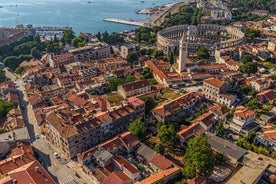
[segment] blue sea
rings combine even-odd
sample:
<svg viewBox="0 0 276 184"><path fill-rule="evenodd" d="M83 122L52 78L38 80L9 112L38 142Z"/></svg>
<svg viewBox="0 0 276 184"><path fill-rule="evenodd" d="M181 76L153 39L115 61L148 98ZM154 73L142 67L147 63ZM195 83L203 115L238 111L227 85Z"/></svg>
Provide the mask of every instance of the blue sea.
<svg viewBox="0 0 276 184"><path fill-rule="evenodd" d="M112 32L117 32L136 28L133 26L125 25L114 23L104 22L103 19L108 18L131 19L135 21L140 21L148 19L150 15L142 15L134 13L139 10L173 2L177 2L180 0L146 0L142 1L138 0L0 0L0 26L13 26L19 24L31 24L35 26L68 26L72 27L75 33L84 32L96 33L105 31Z"/></svg>

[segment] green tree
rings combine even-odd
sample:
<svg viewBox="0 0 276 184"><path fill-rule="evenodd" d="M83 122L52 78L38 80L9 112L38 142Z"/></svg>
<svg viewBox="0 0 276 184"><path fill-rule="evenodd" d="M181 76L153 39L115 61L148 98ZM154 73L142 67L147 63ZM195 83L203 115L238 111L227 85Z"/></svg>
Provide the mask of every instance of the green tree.
<svg viewBox="0 0 276 184"><path fill-rule="evenodd" d="M210 55L208 50L204 47L200 47L196 53L196 58L200 60L202 60L209 59Z"/></svg>
<svg viewBox="0 0 276 184"><path fill-rule="evenodd" d="M144 137L146 132L146 127L144 123L141 118L139 118L137 119L131 123L130 124L128 128L128 132L129 131L134 135L138 137L140 139Z"/></svg>
<svg viewBox="0 0 276 184"><path fill-rule="evenodd" d="M164 57L164 52L161 50L154 50L153 54L153 58L158 59L163 59Z"/></svg>
<svg viewBox="0 0 276 184"><path fill-rule="evenodd" d="M85 38L81 35L78 36L73 38L72 41L72 45L75 47L83 47L86 43L86 42Z"/></svg>
<svg viewBox="0 0 276 184"><path fill-rule="evenodd" d="M261 103L260 105L259 99L255 98L251 100L246 103L245 106L251 110L254 110L262 108L261 107Z"/></svg>
<svg viewBox="0 0 276 184"><path fill-rule="evenodd" d="M4 70L0 70L0 83L4 82L7 78L6 79L5 71Z"/></svg>
<svg viewBox="0 0 276 184"><path fill-rule="evenodd" d="M71 44L72 40L75 38L75 34L73 30L71 29L67 29L65 30L64 30L61 38L61 42L63 42L64 44L68 43L66 44Z"/></svg>
<svg viewBox="0 0 276 184"><path fill-rule="evenodd" d="M245 33L245 37L251 42L255 42L257 40L255 39L261 36L261 31L257 29L246 28L244 32Z"/></svg>
<svg viewBox="0 0 276 184"><path fill-rule="evenodd" d="M130 83L135 81L137 79L132 75L127 75L125 81L124 79L124 83Z"/></svg>
<svg viewBox="0 0 276 184"><path fill-rule="evenodd" d="M128 54L126 58L127 61L131 63L136 63L134 62L138 61L139 58L139 54L136 52L132 52L128 53Z"/></svg>
<svg viewBox="0 0 276 184"><path fill-rule="evenodd" d="M15 71L15 73L20 74L24 71L24 67L22 66L18 66Z"/></svg>
<svg viewBox="0 0 276 184"><path fill-rule="evenodd" d="M7 113L12 109L14 108L14 106L12 102L4 102L1 98L0 100L0 117L6 117Z"/></svg>
<svg viewBox="0 0 276 184"><path fill-rule="evenodd" d="M239 66L239 71L248 75L256 73L258 69L257 64L258 63L253 62L249 62L244 64L240 67Z"/></svg>
<svg viewBox="0 0 276 184"><path fill-rule="evenodd" d="M155 108L156 104L157 105L155 101L152 97L146 96L140 98L145 102L145 111L146 115L150 114L152 109Z"/></svg>
<svg viewBox="0 0 276 184"><path fill-rule="evenodd" d="M171 65L174 63L174 56L172 52L170 55L169 62Z"/></svg>
<svg viewBox="0 0 276 184"><path fill-rule="evenodd" d="M149 79L154 77L153 76L149 68L148 67L144 67L141 73L144 77L145 79Z"/></svg>
<svg viewBox="0 0 276 184"><path fill-rule="evenodd" d="M163 145L158 143L158 145L157 143L154 147L154 149L157 153L164 154L164 146Z"/></svg>
<svg viewBox="0 0 276 184"><path fill-rule="evenodd" d="M242 57L241 62L245 64L245 63L252 62L253 62L252 58L248 55L246 55Z"/></svg>
<svg viewBox="0 0 276 184"><path fill-rule="evenodd" d="M224 137L224 133L225 129L224 130L223 122L219 122L216 126L215 128L216 130L216 135L220 137Z"/></svg>
<svg viewBox="0 0 276 184"><path fill-rule="evenodd" d="M146 55L147 53L147 49L144 48L140 50L140 54L142 55Z"/></svg>
<svg viewBox="0 0 276 184"><path fill-rule="evenodd" d="M184 167L182 171L185 178L192 178L196 176L196 173L200 173L199 174L207 177L211 175L213 171L214 165L213 151L208 141L208 139L204 136L200 136L189 140L188 142L188 146L185 153L184 158L185 162Z"/></svg>
<svg viewBox="0 0 276 184"><path fill-rule="evenodd" d="M161 143L170 147L173 147L176 143L177 139L176 137L176 133L175 129L173 125L161 125L161 127L160 127L157 135L161 142Z"/></svg>
<svg viewBox="0 0 276 184"><path fill-rule="evenodd" d="M113 78L109 80L108 83L108 88L112 91L116 91L118 86L124 84L124 80L120 78Z"/></svg>
<svg viewBox="0 0 276 184"><path fill-rule="evenodd" d="M101 33L99 31L96 36L100 42L101 39Z"/></svg>
<svg viewBox="0 0 276 184"><path fill-rule="evenodd" d="M36 48L35 47L31 49L31 53L32 57L39 60L40 58L41 60L41 55L42 57L41 52L42 51L40 51Z"/></svg>

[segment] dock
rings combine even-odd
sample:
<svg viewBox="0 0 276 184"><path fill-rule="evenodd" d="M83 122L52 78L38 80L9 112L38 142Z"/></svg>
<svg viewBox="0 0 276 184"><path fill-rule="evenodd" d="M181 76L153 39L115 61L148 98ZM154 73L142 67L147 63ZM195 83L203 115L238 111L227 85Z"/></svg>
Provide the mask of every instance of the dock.
<svg viewBox="0 0 276 184"><path fill-rule="evenodd" d="M144 22L138 22L130 20L126 20L113 18L107 18L102 21L117 23L123 24L137 26L142 27L146 26L144 24Z"/></svg>

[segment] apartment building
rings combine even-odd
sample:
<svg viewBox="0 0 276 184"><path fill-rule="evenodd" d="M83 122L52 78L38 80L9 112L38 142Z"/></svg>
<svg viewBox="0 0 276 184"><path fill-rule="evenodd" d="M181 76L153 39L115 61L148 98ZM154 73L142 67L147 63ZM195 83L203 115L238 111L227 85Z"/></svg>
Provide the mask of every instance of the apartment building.
<svg viewBox="0 0 276 184"><path fill-rule="evenodd" d="M133 82L118 86L118 92L122 97L127 98L133 96L135 96L147 93L151 91L151 87L150 83L146 80L140 80L142 81L137 81Z"/></svg>
<svg viewBox="0 0 276 184"><path fill-rule="evenodd" d="M230 107L236 102L236 96L233 95L226 92L230 89L230 86L226 81L217 79L215 78L211 78L203 80L203 89L205 97L210 100L214 101L220 104L224 104Z"/></svg>
<svg viewBox="0 0 276 184"><path fill-rule="evenodd" d="M81 116L67 114L64 112L61 113L57 112L53 112L49 113L46 117L46 121L48 128L48 133L47 137L50 141L54 145L69 158L75 157L79 152L83 152L111 137L116 135L121 132L126 130L131 122L140 117L144 117L145 109L145 103L141 100L134 97L126 101L126 103L120 107L110 112L100 112L86 118L82 118Z"/></svg>
<svg viewBox="0 0 276 184"><path fill-rule="evenodd" d="M111 56L111 54L110 45L109 45L105 43L98 43L96 44L91 44L83 47L71 49L68 51L71 52L74 56L74 60L77 61L83 62L93 60L106 58Z"/></svg>
<svg viewBox="0 0 276 184"><path fill-rule="evenodd" d="M63 66L74 62L74 56L71 52L67 52L65 53L61 53L63 54L52 56L54 55L50 54L49 55L48 59L47 57L50 67L54 68Z"/></svg>
<svg viewBox="0 0 276 184"><path fill-rule="evenodd" d="M176 120L179 120L179 116L183 116L186 114L192 113L193 109L197 103L198 105L198 103L203 100L203 95L199 93L193 92L191 92L173 100L167 103L153 109L152 112L153 116L159 121L164 122Z"/></svg>
<svg viewBox="0 0 276 184"><path fill-rule="evenodd" d="M126 44L121 46L120 49L120 53L121 57L126 59L127 55L131 52L139 52L140 50L140 46L138 44L132 43L128 43Z"/></svg>
<svg viewBox="0 0 276 184"><path fill-rule="evenodd" d="M247 108L243 106L238 106L235 111L234 114L232 122L230 124L230 129L234 131L235 133L239 134L243 134L251 130L253 130L257 128L258 127L255 122L255 115L256 115L254 111L250 110Z"/></svg>

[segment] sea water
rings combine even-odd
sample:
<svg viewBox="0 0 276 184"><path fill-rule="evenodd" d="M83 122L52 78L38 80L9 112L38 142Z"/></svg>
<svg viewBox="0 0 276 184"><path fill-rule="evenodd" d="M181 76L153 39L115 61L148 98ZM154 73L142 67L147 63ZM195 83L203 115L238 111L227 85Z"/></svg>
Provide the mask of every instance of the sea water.
<svg viewBox="0 0 276 184"><path fill-rule="evenodd" d="M142 1L138 0L0 0L0 26L14 26L18 24L31 24L34 26L68 26L73 28L76 33L83 32L97 33L98 31L102 32L106 31L111 32L115 31L116 32L133 29L136 27L134 26L124 25L115 23L105 22L102 20L106 18L130 19L137 21L142 21L148 19L150 15L135 14L136 11L168 3L177 2L180 0L146 0Z"/></svg>

